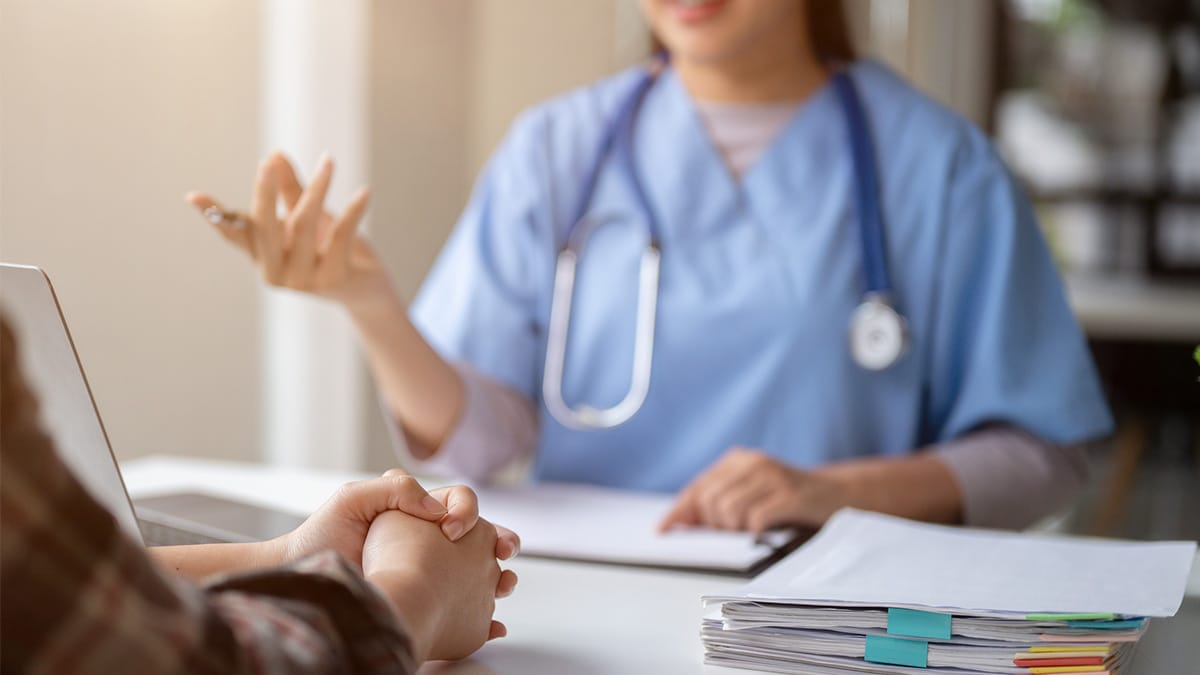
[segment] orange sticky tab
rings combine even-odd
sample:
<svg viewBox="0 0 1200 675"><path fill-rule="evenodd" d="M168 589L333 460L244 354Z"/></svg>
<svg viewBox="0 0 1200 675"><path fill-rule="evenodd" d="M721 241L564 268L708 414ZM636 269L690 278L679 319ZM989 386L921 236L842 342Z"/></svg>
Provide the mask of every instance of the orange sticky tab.
<svg viewBox="0 0 1200 675"><path fill-rule="evenodd" d="M1083 651L1075 651L1059 650L1051 652L1028 652L1015 654L1013 659L1026 660L1048 659L1059 658L1090 658L1094 657L1105 658L1109 656L1110 652L1105 650Z"/></svg>
<svg viewBox="0 0 1200 675"><path fill-rule="evenodd" d="M1062 658L1040 659L1015 659L1013 663L1019 667L1039 668L1063 666L1103 666L1105 661L1104 657L1066 657Z"/></svg>

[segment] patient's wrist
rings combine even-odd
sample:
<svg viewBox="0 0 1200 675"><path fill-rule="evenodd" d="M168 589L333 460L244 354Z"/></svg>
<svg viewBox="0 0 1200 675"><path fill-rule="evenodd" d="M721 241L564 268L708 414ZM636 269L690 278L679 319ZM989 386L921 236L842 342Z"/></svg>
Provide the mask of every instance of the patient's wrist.
<svg viewBox="0 0 1200 675"><path fill-rule="evenodd" d="M367 574L365 579L380 590L391 606L399 622L405 629L412 642L414 655L419 663L427 660L443 620L442 613L443 607L426 582L413 572L394 569L388 569Z"/></svg>
<svg viewBox="0 0 1200 675"><path fill-rule="evenodd" d="M259 568L272 567L287 564L294 561L296 556L292 554L290 545L292 532L272 539L247 545L251 547L247 556L250 567Z"/></svg>

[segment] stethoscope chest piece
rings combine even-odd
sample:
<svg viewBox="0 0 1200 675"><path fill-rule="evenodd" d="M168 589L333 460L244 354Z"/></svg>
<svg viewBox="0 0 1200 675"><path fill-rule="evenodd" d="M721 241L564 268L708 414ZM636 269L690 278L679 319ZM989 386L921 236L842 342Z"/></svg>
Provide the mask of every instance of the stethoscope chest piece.
<svg viewBox="0 0 1200 675"><path fill-rule="evenodd" d="M879 294L868 294L854 312L851 318L849 339L852 357L859 366L867 370L876 371L884 370L895 364L907 350L908 338L906 322L885 297Z"/></svg>

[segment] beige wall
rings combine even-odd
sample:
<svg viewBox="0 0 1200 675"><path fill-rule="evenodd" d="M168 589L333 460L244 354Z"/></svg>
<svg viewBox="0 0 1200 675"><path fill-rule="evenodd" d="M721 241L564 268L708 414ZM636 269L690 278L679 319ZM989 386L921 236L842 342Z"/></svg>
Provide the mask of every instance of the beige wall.
<svg viewBox="0 0 1200 675"><path fill-rule="evenodd" d="M543 99L606 74L630 59L630 52L617 37L618 28L640 40L634 0L444 0L434 3L375 0L372 7L371 48L371 173L374 193L371 236L406 298L414 294L466 202L475 177L517 113ZM378 469L396 462L370 383L365 414L368 466Z"/></svg>
<svg viewBox="0 0 1200 675"><path fill-rule="evenodd" d="M469 77L473 51L469 37L474 16L468 0L446 0L431 3L373 0L370 33L370 173L373 186L370 236L405 298L413 296L467 197L471 178L466 159L470 93ZM372 383L368 378L363 415L366 461L370 467L378 469L397 464Z"/></svg>
<svg viewBox="0 0 1200 675"><path fill-rule="evenodd" d="M516 114L535 103L613 72L623 64L618 63L616 32L620 0L574 0L565 3L542 0L483 0L475 3L476 19L473 26L472 117L469 130L471 165L480 167L507 129Z"/></svg>
<svg viewBox="0 0 1200 675"><path fill-rule="evenodd" d="M257 152L257 13L255 3L238 0L163 2L144 0L0 0L0 260L44 265L54 281L115 448L122 457L168 451L224 457L255 456L259 437L259 373L257 300L248 266L182 203L187 189L204 187L237 203L246 200Z"/></svg>

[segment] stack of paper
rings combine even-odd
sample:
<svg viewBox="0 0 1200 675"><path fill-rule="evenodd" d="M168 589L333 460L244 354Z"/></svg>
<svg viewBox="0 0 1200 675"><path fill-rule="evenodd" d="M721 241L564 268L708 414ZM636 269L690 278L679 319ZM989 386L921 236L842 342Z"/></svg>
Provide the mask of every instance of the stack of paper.
<svg viewBox="0 0 1200 675"><path fill-rule="evenodd" d="M845 508L833 516L816 537L732 595L705 596L709 610L701 627L707 663L785 673L1116 673L1128 661L1150 618L1171 616L1178 610L1196 552L1196 542L1139 543L1029 535L939 526Z"/></svg>

